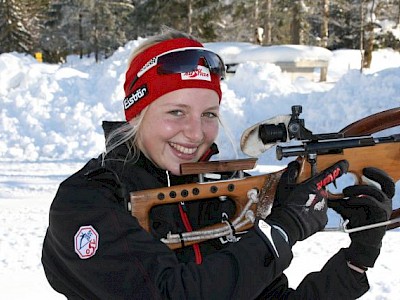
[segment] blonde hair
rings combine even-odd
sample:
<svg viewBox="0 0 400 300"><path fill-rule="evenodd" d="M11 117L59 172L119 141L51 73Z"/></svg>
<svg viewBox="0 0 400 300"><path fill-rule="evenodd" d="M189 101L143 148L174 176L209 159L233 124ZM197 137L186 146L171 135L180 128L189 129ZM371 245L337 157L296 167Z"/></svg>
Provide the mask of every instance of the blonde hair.
<svg viewBox="0 0 400 300"><path fill-rule="evenodd" d="M135 117L130 121L125 123L114 130L106 137L105 145L106 146L102 156L103 160L103 164L106 157L110 152L122 144L126 144L129 150L128 154L124 161L138 160L140 150L138 144L138 133L140 130L143 118L146 112L148 107L146 107ZM167 27L163 26L160 34L147 39L133 51L129 60L128 61L128 68L132 61L137 55L153 45L163 41L178 38L188 38L197 41L197 39L190 35Z"/></svg>
<svg viewBox="0 0 400 300"><path fill-rule="evenodd" d="M133 51L129 60L128 61L128 67L131 62L137 55L153 45L164 41L179 38L184 38L191 39L195 41L200 41L191 35L175 30L165 26L163 26L161 31L163 32L159 35L153 36L147 39L143 42Z"/></svg>

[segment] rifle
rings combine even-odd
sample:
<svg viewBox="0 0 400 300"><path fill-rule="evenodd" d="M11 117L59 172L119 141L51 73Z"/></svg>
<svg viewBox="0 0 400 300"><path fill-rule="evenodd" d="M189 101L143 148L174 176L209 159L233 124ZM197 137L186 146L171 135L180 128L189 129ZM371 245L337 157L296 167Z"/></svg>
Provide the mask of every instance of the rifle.
<svg viewBox="0 0 400 300"><path fill-rule="evenodd" d="M349 172L355 175L358 181L362 183L362 168L372 166L382 169L392 177L395 182L400 179L400 134L374 138L372 134L400 125L400 107L381 112L367 117L353 123L336 133L314 134L305 127L304 120L298 117L302 111L301 106L293 106L291 115L279 116L254 125L244 132L241 139L241 147L243 152L251 156L258 156L275 145L277 158L279 160L285 157L296 157L301 166L298 178L299 183L340 160L345 159L349 162ZM200 200L211 198L218 198L222 201L228 197L236 203L236 213L231 219L195 231L178 234L169 233L162 241L172 249L178 248L211 239L224 236L229 240L235 239L235 232L244 231L252 227L256 217L265 218L270 212L278 183L285 169L270 173L253 176L245 176L244 171L254 169L258 158L247 158L246 159L189 163L181 165L181 175L194 174L199 175L199 182L168 187L131 192L128 208L144 229L150 231L149 213L152 207L159 205ZM206 174L211 172L233 172L237 175L229 179L206 181ZM400 208L393 210L389 222L375 226L387 225L387 229L392 229L400 226ZM299 145L283 145L289 140L299 141ZM333 200L342 196L330 193L328 199ZM344 226L344 231L349 232Z"/></svg>

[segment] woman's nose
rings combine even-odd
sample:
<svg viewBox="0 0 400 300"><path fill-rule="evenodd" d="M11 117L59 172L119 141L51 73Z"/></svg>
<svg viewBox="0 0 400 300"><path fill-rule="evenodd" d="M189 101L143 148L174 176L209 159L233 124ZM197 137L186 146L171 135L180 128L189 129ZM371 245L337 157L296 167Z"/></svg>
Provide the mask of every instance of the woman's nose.
<svg viewBox="0 0 400 300"><path fill-rule="evenodd" d="M204 132L201 118L192 117L187 121L184 132L185 136L189 138L191 142L202 142L204 137Z"/></svg>

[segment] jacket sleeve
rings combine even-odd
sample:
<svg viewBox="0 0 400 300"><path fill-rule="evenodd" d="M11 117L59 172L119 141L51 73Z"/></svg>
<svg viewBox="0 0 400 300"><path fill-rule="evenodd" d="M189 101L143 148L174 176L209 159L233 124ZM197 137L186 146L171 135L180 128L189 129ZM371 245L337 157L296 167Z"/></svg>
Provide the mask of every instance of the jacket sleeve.
<svg viewBox="0 0 400 300"><path fill-rule="evenodd" d="M49 224L43 247L42 260L46 275L53 288L71 298L102 299L251 299L257 296L286 269L292 258L291 250L283 238L277 237L275 247L281 255L277 257L271 248L257 232L251 230L238 242L214 254L206 256L201 265L179 263L173 251L161 242L155 239L138 224L137 220L128 213L118 203L114 192L106 185L93 181L87 181L84 175L78 172L69 179L62 183L51 206ZM82 228L90 228L91 233L96 233L88 255L82 252Z"/></svg>
<svg viewBox="0 0 400 300"><path fill-rule="evenodd" d="M333 256L325 265L320 272L314 272L307 275L299 285L296 290L289 294L289 299L321 299L321 298L334 300L341 299L356 299L360 297L369 290L369 284L367 278L366 273L362 274L350 269L347 264L343 248L338 253Z"/></svg>
<svg viewBox="0 0 400 300"><path fill-rule="evenodd" d="M257 299L330 299L334 300L341 299L356 299L360 297L369 290L369 285L366 274L362 274L350 269L347 265L343 249L342 249L332 257L325 265L321 271L308 274L302 281L296 289L288 288L287 276L283 275L267 287L267 289Z"/></svg>
<svg viewBox="0 0 400 300"><path fill-rule="evenodd" d="M332 257L319 272L314 272L307 275L298 286L296 289L289 288L287 278L284 274L271 283L260 295L257 299L289 299L298 300L307 299L346 300L357 299L366 293L370 289L366 273L362 274L350 269L347 264L343 249L342 249Z"/></svg>

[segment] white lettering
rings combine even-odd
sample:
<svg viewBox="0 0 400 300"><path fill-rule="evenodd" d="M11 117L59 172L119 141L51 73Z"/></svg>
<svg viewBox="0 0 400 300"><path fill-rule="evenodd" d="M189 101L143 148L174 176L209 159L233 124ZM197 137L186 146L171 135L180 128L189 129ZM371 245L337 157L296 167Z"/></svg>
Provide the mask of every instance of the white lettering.
<svg viewBox="0 0 400 300"><path fill-rule="evenodd" d="M146 86L143 86L139 88L134 92L126 98L124 100L124 108L125 110L132 106L135 103L147 95L148 91Z"/></svg>
<svg viewBox="0 0 400 300"><path fill-rule="evenodd" d="M198 65L196 70L189 72L181 73L181 79L184 80L202 80L211 81L210 71L207 67Z"/></svg>
<svg viewBox="0 0 400 300"><path fill-rule="evenodd" d="M154 66L157 65L158 58L156 57L154 58L153 58L144 65L138 73L137 76L140 77L146 72Z"/></svg>

